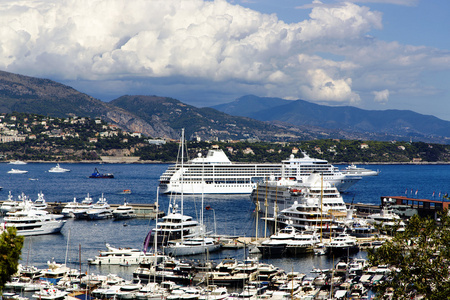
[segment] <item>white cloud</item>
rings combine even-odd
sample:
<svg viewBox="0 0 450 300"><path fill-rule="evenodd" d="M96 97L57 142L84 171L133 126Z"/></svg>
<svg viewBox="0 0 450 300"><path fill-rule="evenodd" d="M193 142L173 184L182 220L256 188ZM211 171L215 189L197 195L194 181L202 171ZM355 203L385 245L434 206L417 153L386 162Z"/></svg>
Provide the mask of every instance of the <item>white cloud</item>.
<svg viewBox="0 0 450 300"><path fill-rule="evenodd" d="M374 91L372 92L374 96L374 101L385 104L384 103L388 102L389 98L389 90L385 89L386 90L378 91Z"/></svg>
<svg viewBox="0 0 450 300"><path fill-rule="evenodd" d="M382 14L350 2L325 6L316 0L309 19L296 23L286 24L273 15L264 14L221 0L210 1L196 0L84 0L9 1L3 0L0 5L0 69L28 75L75 82L96 91L114 91L117 95L139 93L155 94L178 89L180 94L189 91L201 97L202 93L240 95L250 93L261 95L349 104L362 102L361 95L384 90L395 91L420 90L420 76L424 70L448 70L449 53L423 47L406 46L395 42L388 43L366 36L368 32L382 29Z"/></svg>

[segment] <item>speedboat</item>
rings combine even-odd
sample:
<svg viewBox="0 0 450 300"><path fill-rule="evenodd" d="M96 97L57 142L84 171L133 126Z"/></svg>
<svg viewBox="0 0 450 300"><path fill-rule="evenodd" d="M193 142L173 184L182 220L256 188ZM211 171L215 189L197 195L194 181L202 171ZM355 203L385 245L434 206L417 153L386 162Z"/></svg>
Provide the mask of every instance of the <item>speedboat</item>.
<svg viewBox="0 0 450 300"><path fill-rule="evenodd" d="M111 173L100 173L97 168L95 168L93 173L88 177L91 178L114 178L114 175Z"/></svg>
<svg viewBox="0 0 450 300"><path fill-rule="evenodd" d="M113 216L113 218L117 220L124 219L128 219L136 217L136 214L132 206L129 206L127 202L125 201L123 205L119 206L112 212Z"/></svg>
<svg viewBox="0 0 450 300"><path fill-rule="evenodd" d="M60 167L59 162L56 166L51 168L48 172L57 173L61 173L68 172L71 170Z"/></svg>
<svg viewBox="0 0 450 300"><path fill-rule="evenodd" d="M6 173L13 174L25 174L29 172L25 170L21 170L12 168L11 170Z"/></svg>
<svg viewBox="0 0 450 300"><path fill-rule="evenodd" d="M112 214L112 210L107 202L105 197L102 195L97 202L91 209L86 212L87 218L90 220L95 220L111 218L113 216Z"/></svg>

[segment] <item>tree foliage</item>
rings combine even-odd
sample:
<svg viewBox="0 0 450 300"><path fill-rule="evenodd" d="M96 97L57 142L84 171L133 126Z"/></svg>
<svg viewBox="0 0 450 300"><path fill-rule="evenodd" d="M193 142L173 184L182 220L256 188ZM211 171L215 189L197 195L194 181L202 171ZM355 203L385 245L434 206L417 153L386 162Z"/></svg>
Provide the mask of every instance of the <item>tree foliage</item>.
<svg viewBox="0 0 450 300"><path fill-rule="evenodd" d="M439 222L429 218L422 218L416 215L411 218L404 232L398 232L392 239L383 244L380 248L368 250L368 256L369 260L372 265L389 265L395 267L395 271L391 272L388 279L376 287L377 299L383 299L383 297L389 289L394 292L393 299L411 299L416 296L420 295L427 299L447 299L450 294L450 278L449 274L450 254L450 218L446 210L441 216Z"/></svg>
<svg viewBox="0 0 450 300"><path fill-rule="evenodd" d="M0 236L0 290L2 290L5 284L10 278L13 274L17 272L18 268L18 264L20 257L24 239L23 236L17 236L17 229L13 227L9 227L5 230L4 230Z"/></svg>

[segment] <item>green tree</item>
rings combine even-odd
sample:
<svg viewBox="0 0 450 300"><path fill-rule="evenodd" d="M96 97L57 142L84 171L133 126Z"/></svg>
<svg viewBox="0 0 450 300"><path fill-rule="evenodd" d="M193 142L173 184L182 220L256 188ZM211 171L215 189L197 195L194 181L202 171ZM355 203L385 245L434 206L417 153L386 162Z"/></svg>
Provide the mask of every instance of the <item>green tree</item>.
<svg viewBox="0 0 450 300"><path fill-rule="evenodd" d="M426 299L447 299L450 294L450 279L448 266L450 261L450 218L446 210L441 216L439 222L429 218L422 218L416 215L411 218L404 232L399 232L394 236L392 240L386 242L380 248L368 250L368 255L369 261L372 265L389 264L397 269L391 272L387 280L376 287L377 299L382 299L388 290L393 290L393 299L411 299L415 296L422 295Z"/></svg>
<svg viewBox="0 0 450 300"><path fill-rule="evenodd" d="M18 264L20 257L24 239L23 236L17 236L17 229L13 227L9 227L5 230L4 230L0 236L0 291L4 289L4 284L8 281L13 274L17 272L18 268Z"/></svg>

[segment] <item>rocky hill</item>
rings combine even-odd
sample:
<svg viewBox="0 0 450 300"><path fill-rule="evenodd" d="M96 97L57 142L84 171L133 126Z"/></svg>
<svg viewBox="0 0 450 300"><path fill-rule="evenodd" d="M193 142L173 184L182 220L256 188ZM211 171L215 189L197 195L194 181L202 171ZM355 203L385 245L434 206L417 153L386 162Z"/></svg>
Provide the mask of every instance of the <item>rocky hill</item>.
<svg viewBox="0 0 450 300"><path fill-rule="evenodd" d="M101 101L65 85L50 80L31 77L0 71L0 113L21 112L57 117L77 116L95 118L100 118L109 123L115 124L127 131L140 132L149 137L178 139L181 128L186 128L187 137L191 139L198 137L204 140L230 140L251 139L265 141L292 141L331 138L345 139L384 140L410 140L443 143L450 139L450 123L431 116L425 116L409 111L367 111L351 107L333 107L318 105L301 100L289 101L278 98L264 98L253 96L245 96L233 102L210 108L198 108L171 98L154 96L123 96L108 103Z"/></svg>
<svg viewBox="0 0 450 300"><path fill-rule="evenodd" d="M46 116L65 117L74 115L93 118L99 117L107 122L115 124L129 131L138 131L150 136L157 134L148 123L129 112L79 92L68 86L46 79L42 79L31 77L0 71L0 113L22 112L38 114Z"/></svg>
<svg viewBox="0 0 450 300"><path fill-rule="evenodd" d="M381 140L392 139L408 139L433 142L444 143L450 138L450 122L442 120L430 115L424 115L408 110L365 110L348 106L333 107L317 104L302 100L288 101L278 98L267 98L248 95L227 104L223 104L213 107L219 110L232 114L237 114L263 121L282 123L297 126L307 126L318 127L328 130L339 130L349 135L362 136L366 139L377 139Z"/></svg>

